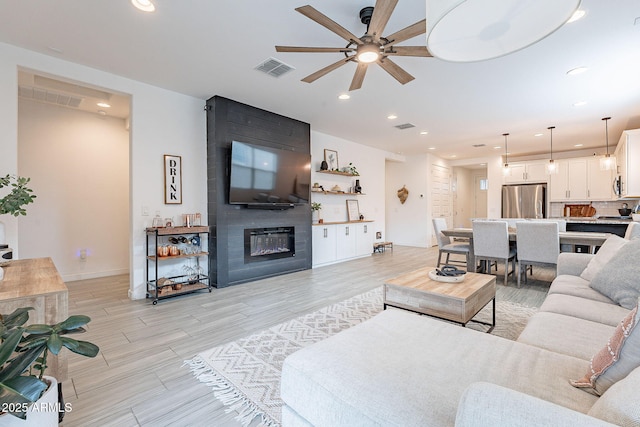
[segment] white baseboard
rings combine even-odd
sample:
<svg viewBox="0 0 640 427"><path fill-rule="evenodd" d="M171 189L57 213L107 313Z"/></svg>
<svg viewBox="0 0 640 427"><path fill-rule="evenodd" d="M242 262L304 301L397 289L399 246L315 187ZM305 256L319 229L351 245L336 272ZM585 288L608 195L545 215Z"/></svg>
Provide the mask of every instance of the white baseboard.
<svg viewBox="0 0 640 427"><path fill-rule="evenodd" d="M129 269L120 269L118 270L113 270L97 272L79 273L73 274L61 275L64 282L68 282L81 280L85 280L105 277L125 274L129 274Z"/></svg>

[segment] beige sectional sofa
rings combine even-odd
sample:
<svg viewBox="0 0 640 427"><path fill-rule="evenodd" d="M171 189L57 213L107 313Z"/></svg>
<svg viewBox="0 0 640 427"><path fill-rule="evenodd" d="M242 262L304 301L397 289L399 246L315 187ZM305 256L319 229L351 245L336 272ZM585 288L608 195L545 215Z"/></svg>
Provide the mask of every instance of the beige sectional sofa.
<svg viewBox="0 0 640 427"><path fill-rule="evenodd" d="M591 282L600 276L594 267L601 269L615 261L613 257L598 265L592 259L604 260L606 251L601 255L561 254L558 263L558 274L542 307L531 319L516 342L400 310L389 309L369 320L291 355L284 362L281 387L284 426L525 426L626 425L640 426L640 326L632 330L624 343L617 363L605 372L618 375L613 381L604 374L597 379L599 397L594 389L574 387L569 381L584 378L591 369L590 358L601 351L616 331L623 319L637 323L636 311L621 306L609 297L591 287ZM637 265L640 258L640 241L633 244ZM606 277L618 282L617 274L606 273ZM631 272L639 267L629 265Z"/></svg>

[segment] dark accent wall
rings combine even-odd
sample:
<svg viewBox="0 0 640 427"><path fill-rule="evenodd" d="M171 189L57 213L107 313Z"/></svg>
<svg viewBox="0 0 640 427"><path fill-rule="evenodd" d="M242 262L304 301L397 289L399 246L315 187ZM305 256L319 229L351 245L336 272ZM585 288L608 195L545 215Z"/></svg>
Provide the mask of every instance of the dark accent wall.
<svg viewBox="0 0 640 427"><path fill-rule="evenodd" d="M209 244L209 269L211 280L216 287L224 287L263 278L311 268L311 211L309 205L300 205L288 210L272 210L250 209L242 205L229 205L228 199L230 156L231 141L237 141L310 154L310 125L306 123L215 95L207 101L207 168L208 220L211 230ZM295 257L278 259L257 263L244 263L244 228L276 227L295 226Z"/></svg>

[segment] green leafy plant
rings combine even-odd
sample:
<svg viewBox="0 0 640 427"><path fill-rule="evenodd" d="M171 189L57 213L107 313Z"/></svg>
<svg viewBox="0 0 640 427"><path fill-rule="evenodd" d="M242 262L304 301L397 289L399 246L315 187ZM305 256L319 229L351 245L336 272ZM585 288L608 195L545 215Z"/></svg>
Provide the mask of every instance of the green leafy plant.
<svg viewBox="0 0 640 427"><path fill-rule="evenodd" d="M55 325L35 324L23 326L29 319L28 311L33 307L17 308L13 313L6 315L0 315L0 408L22 408L26 404L37 401L49 385L42 379L47 366L47 361L50 354L58 355L61 349L65 347L75 353L88 357L95 357L100 349L94 344L84 341L75 340L66 335L71 334L85 332L84 326L91 320L88 316L80 315L74 315ZM21 419L26 419L26 412L8 412Z"/></svg>
<svg viewBox="0 0 640 427"><path fill-rule="evenodd" d="M322 208L321 203L316 202L312 202L311 205L311 210L314 211L318 211Z"/></svg>
<svg viewBox="0 0 640 427"><path fill-rule="evenodd" d="M26 215L25 205L33 202L36 197L32 192L34 191L27 186L31 179L8 174L4 177L0 177L0 189L7 187L11 187L10 192L3 197L0 197L0 215L9 213L14 216Z"/></svg>
<svg viewBox="0 0 640 427"><path fill-rule="evenodd" d="M360 175L355 166L350 162L349 165L343 168L343 171L346 172L350 173L351 175L358 176Z"/></svg>

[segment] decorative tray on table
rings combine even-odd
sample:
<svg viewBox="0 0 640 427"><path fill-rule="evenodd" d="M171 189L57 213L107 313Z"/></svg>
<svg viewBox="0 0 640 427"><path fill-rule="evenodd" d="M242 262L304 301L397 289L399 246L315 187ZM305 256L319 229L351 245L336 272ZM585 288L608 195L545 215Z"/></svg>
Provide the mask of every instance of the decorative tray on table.
<svg viewBox="0 0 640 427"><path fill-rule="evenodd" d="M458 283L464 280L466 275L466 271L460 270L453 266L449 265L445 265L440 269L434 269L429 271L428 275L431 280L442 282L453 283Z"/></svg>

